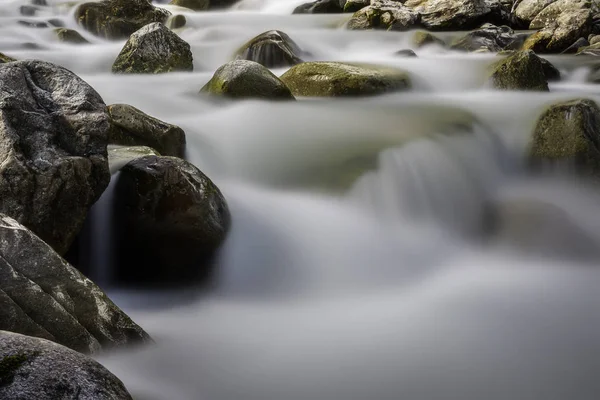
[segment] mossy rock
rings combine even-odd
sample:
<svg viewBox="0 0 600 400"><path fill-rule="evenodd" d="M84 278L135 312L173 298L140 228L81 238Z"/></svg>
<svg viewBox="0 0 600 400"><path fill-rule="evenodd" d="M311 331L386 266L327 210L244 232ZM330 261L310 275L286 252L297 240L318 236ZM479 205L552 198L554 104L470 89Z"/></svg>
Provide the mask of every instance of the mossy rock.
<svg viewBox="0 0 600 400"><path fill-rule="evenodd" d="M435 45L444 46L447 44L443 40L434 35L429 32L425 31L418 31L414 33L412 39L412 43L418 48L430 45Z"/></svg>
<svg viewBox="0 0 600 400"><path fill-rule="evenodd" d="M109 39L123 39L128 37L135 32L146 25L155 22L165 23L170 15L168 11L154 6L146 0L107 0L100 2L93 2L81 4L75 11L75 17L79 24L92 34Z"/></svg>
<svg viewBox="0 0 600 400"><path fill-rule="evenodd" d="M65 28L56 28L54 31L58 40L62 42L74 44L87 44L90 42L84 38L80 33L74 30Z"/></svg>
<svg viewBox="0 0 600 400"><path fill-rule="evenodd" d="M490 80L493 86L498 89L505 90L549 91L547 78L546 78L542 61L534 52L527 50L517 52L494 65Z"/></svg>
<svg viewBox="0 0 600 400"><path fill-rule="evenodd" d="M121 51L114 63L112 69L113 73L164 73L176 71L193 71L193 57L188 43L183 40L176 34L160 23L152 23L144 27L132 34Z"/></svg>
<svg viewBox="0 0 600 400"><path fill-rule="evenodd" d="M346 25L347 29L356 30L378 29L379 30L406 31L413 28L419 24L420 19L420 15L411 9L404 6L400 3L390 0L385 0L381 2L374 3L354 13L352 17Z"/></svg>
<svg viewBox="0 0 600 400"><path fill-rule="evenodd" d="M411 83L408 74L401 70L390 68L370 65L350 64L331 62L306 62L294 66L281 77L282 81L290 88L293 94L297 96L320 97L355 96L367 96L411 89Z"/></svg>
<svg viewBox="0 0 600 400"><path fill-rule="evenodd" d="M17 373L20 367L33 357L36 355L32 355L23 353L17 353L8 355L0 359L0 386L4 386L12 384Z"/></svg>
<svg viewBox="0 0 600 400"><path fill-rule="evenodd" d="M235 54L235 60L248 60L257 62L268 68L285 67L292 66L302 62L300 57L303 53L299 46L284 32L276 30L272 30L263 33L255 37L242 46Z"/></svg>
<svg viewBox="0 0 600 400"><path fill-rule="evenodd" d="M203 93L235 99L252 98L270 100L293 100L294 98L290 90L281 80L265 67L260 64L253 61L243 60L236 60L223 65L218 68L213 76L200 91Z"/></svg>
<svg viewBox="0 0 600 400"><path fill-rule="evenodd" d="M594 101L586 99L579 99L552 105L541 115L534 131L529 151L529 156L533 165L561 162L572 164L578 172L599 176L600 170L600 109Z"/></svg>
<svg viewBox="0 0 600 400"><path fill-rule="evenodd" d="M356 12L370 5L370 0L347 0L344 6L344 12Z"/></svg>
<svg viewBox="0 0 600 400"><path fill-rule="evenodd" d="M210 0L171 0L170 5L174 5L190 9L194 11L203 11L208 9L210 5Z"/></svg>
<svg viewBox="0 0 600 400"><path fill-rule="evenodd" d="M482 23L490 21L493 11L487 0L407 0L404 5L420 15L420 25L429 30L436 31L468 30L478 28Z"/></svg>
<svg viewBox="0 0 600 400"><path fill-rule="evenodd" d="M3 63L7 63L17 61L17 60L13 58L2 53L0 53L0 64Z"/></svg>

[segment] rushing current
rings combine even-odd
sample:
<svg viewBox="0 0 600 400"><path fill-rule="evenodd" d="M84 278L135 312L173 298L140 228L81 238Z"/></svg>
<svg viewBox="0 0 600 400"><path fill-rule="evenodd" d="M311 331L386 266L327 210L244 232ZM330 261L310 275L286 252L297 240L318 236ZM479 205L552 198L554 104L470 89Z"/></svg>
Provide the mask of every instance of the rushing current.
<svg viewBox="0 0 600 400"><path fill-rule="evenodd" d="M245 0L228 11L191 13L166 5L160 5L187 17L188 25L177 33L192 46L195 72L116 77L109 70L125 41L111 42L91 36L76 25L70 8L56 0L32 18L19 15L19 7L29 0L0 1L0 51L18 59L32 58L55 62L77 73L100 93L107 104L126 103L186 130L188 159L216 181L226 197L232 213L232 229L218 259L219 280L211 291L137 292L106 287L112 298L157 341L155 345L102 356L99 360L123 381L135 398L145 400L388 400L596 400L600 392L600 192L594 184L578 180L566 170L531 174L523 161L535 122L547 104L580 96L600 101L600 86L586 83L587 66L576 58L559 56L548 58L562 71L563 81L550 85L551 93L499 92L486 86L486 71L497 55L456 53L436 47L415 50L419 58L400 58L393 53L411 47L411 32L346 31L342 26L349 15L290 15L303 0ZM214 102L198 93L217 67L230 60L237 47L270 28L285 31L315 60L367 62L407 69L415 85L410 92L360 99L306 99L281 104L264 101ZM49 28L31 28L18 22L57 18L92 42L83 46L58 43ZM95 279L103 282L110 259L102 223L95 232ZM92 215L101 220L111 201L98 201Z"/></svg>

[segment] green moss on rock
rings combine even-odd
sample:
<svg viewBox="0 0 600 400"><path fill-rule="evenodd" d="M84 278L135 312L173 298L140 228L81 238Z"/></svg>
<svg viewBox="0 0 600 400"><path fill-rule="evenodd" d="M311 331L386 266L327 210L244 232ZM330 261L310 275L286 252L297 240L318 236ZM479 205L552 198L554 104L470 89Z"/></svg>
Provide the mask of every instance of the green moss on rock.
<svg viewBox="0 0 600 400"><path fill-rule="evenodd" d="M6 55L2 53L0 53L0 64L3 63L7 63L16 61L17 60L13 58Z"/></svg>
<svg viewBox="0 0 600 400"><path fill-rule="evenodd" d="M498 89L505 90L518 90L545 91L549 90L543 64L540 58L533 51L528 50L517 52L494 65L490 80L493 86Z"/></svg>
<svg viewBox="0 0 600 400"><path fill-rule="evenodd" d="M90 42L84 38L81 34L74 30L65 28L57 28L53 30L58 40L62 42L74 44L86 44Z"/></svg>
<svg viewBox="0 0 600 400"><path fill-rule="evenodd" d="M33 357L35 357L35 354L29 355L22 353L6 356L0 359L0 386L8 385L12 383L17 372L20 367Z"/></svg>
<svg viewBox="0 0 600 400"><path fill-rule="evenodd" d="M445 46L445 42L441 39L437 37L429 32L425 31L418 31L414 33L412 40L413 44L417 47L424 47L424 46L436 44L441 46Z"/></svg>
<svg viewBox="0 0 600 400"><path fill-rule="evenodd" d="M412 86L408 74L401 70L385 67L369 65L349 64L333 62L306 62L294 66L281 77L282 81L290 88L293 94L297 96L320 97L357 96L375 95L397 91L407 90Z"/></svg>

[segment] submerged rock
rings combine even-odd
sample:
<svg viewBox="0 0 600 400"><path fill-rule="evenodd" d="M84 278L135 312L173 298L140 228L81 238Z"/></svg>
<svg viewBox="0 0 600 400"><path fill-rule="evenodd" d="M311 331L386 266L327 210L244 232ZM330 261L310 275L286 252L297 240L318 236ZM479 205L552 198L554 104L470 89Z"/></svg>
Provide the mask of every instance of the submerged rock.
<svg viewBox="0 0 600 400"><path fill-rule="evenodd" d="M0 331L0 398L8 400L26 399L47 400L69 399L88 400L128 400L132 399L126 388L120 380L96 361L84 355L52 342L10 332Z"/></svg>
<svg viewBox="0 0 600 400"><path fill-rule="evenodd" d="M50 63L38 61L20 61L0 65L0 117L3 122L0 126L0 151L3 161L0 166L0 212L9 215L32 230L58 252L64 254L81 228L89 208L100 196L108 184L110 177L108 168L106 147L109 127L109 120L103 100L93 88L68 70Z"/></svg>
<svg viewBox="0 0 600 400"><path fill-rule="evenodd" d="M344 10L344 4L339 0L317 0L312 2L306 3L299 6L294 9L293 14L313 14L336 13L342 13Z"/></svg>
<svg viewBox="0 0 600 400"><path fill-rule="evenodd" d="M188 43L183 40L176 34L160 23L152 23L144 27L132 34L115 61L112 67L113 73L164 73L176 71L193 71L193 57Z"/></svg>
<svg viewBox="0 0 600 400"><path fill-rule="evenodd" d="M353 30L376 29L381 29L397 31L405 31L418 26L420 19L420 15L411 9L404 6L400 3L393 0L376 0L366 7L356 12L347 23L347 28Z"/></svg>
<svg viewBox="0 0 600 400"><path fill-rule="evenodd" d="M120 281L140 285L164 284L184 285L209 283L212 273L212 258L224 240L230 224L230 216L225 199L212 181L193 165L179 158L169 157L146 156L132 161L121 169L116 186L115 219L117 267L115 273Z"/></svg>
<svg viewBox="0 0 600 400"><path fill-rule="evenodd" d="M299 96L319 97L324 96L359 96L374 95L410 89L411 83L408 74L404 71L392 68L369 65L348 64L333 62L306 62L293 67L280 78L289 87L294 95Z"/></svg>
<svg viewBox="0 0 600 400"><path fill-rule="evenodd" d="M194 11L203 11L208 9L210 5L210 0L171 0L169 4L178 6L190 9Z"/></svg>
<svg viewBox="0 0 600 400"><path fill-rule="evenodd" d="M517 52L494 65L490 80L495 88L506 90L524 90L545 91L549 90L543 64L540 58L530 50Z"/></svg>
<svg viewBox="0 0 600 400"><path fill-rule="evenodd" d="M179 14L170 18L167 22L167 27L170 29L178 29L183 27L187 24L187 20L185 16L180 14Z"/></svg>
<svg viewBox="0 0 600 400"><path fill-rule="evenodd" d="M419 13L421 16L420 22L422 26L430 30L466 30L475 28L487 21L492 14L492 9L487 0L407 0L404 5Z"/></svg>
<svg viewBox="0 0 600 400"><path fill-rule="evenodd" d="M109 134L109 143L114 144L123 145L148 146L167 156L183 157L185 153L186 140L184 131L179 127L162 121L150 116L131 106L123 104L116 104L108 107L108 111L111 124L111 128Z"/></svg>
<svg viewBox="0 0 600 400"><path fill-rule="evenodd" d="M252 98L271 100L293 100L294 98L290 90L281 80L265 67L258 63L246 60L236 60L219 67L213 76L201 90L201 92L235 99Z"/></svg>
<svg viewBox="0 0 600 400"><path fill-rule="evenodd" d="M54 31L58 40L62 42L74 44L86 44L90 42L84 38L80 33L74 30L65 28L56 28Z"/></svg>
<svg viewBox="0 0 600 400"><path fill-rule="evenodd" d="M285 67L295 65L303 61L300 57L303 53L297 44L285 33L277 30L272 30L263 33L252 39L241 47L237 52L235 56L235 60L247 60L257 62L268 68Z"/></svg>
<svg viewBox="0 0 600 400"><path fill-rule="evenodd" d="M93 34L110 39L122 39L126 38L143 27L153 22L165 23L170 15L168 11L154 6L146 0L106 0L99 2L84 3L75 10L75 17L80 25Z"/></svg>
<svg viewBox="0 0 600 400"><path fill-rule="evenodd" d="M150 340L147 334L116 306L104 293L101 289L70 265L34 234L11 218L0 214L0 329L48 339L84 353L95 353L102 348L116 347Z"/></svg>
<svg viewBox="0 0 600 400"><path fill-rule="evenodd" d="M484 24L482 27L463 36L452 43L451 48L455 50L471 51L476 51L484 49L493 52L498 52L505 49L517 49L522 45L524 38L515 34L513 30L507 26L497 26L490 24Z"/></svg>
<svg viewBox="0 0 600 400"><path fill-rule="evenodd" d="M594 101L585 99L579 99L553 105L544 112L539 119L533 134L529 154L530 158L534 164L553 163L559 162L571 164L578 172L589 173L597 176L600 171L600 109Z"/></svg>

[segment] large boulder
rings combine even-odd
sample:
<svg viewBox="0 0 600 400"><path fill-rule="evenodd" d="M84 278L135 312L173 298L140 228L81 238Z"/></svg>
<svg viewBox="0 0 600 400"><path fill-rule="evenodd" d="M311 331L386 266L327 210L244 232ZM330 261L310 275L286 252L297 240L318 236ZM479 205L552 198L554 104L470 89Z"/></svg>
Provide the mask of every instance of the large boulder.
<svg viewBox="0 0 600 400"><path fill-rule="evenodd" d="M421 16L409 8L404 6L400 3L393 0L374 0L369 6L365 7L354 13L352 17L348 22L346 28L353 30L380 29L398 31L405 31L413 28L419 26Z"/></svg>
<svg viewBox="0 0 600 400"><path fill-rule="evenodd" d="M558 163L570 164L579 172L593 174L597 176L600 171L600 109L594 101L585 99L579 99L552 105L540 116L534 131L529 152L530 158L534 164Z"/></svg>
<svg viewBox="0 0 600 400"><path fill-rule="evenodd" d="M558 0L542 10L531 23L530 29L542 29L527 39L523 47L526 49L531 49L538 53L556 53L563 52L581 37L587 37L591 32L593 17L591 9L580 2L588 0ZM576 5L581 7L574 7Z"/></svg>
<svg viewBox="0 0 600 400"><path fill-rule="evenodd" d="M212 274L211 261L217 250L224 240L230 224L230 217L226 201L219 190L210 179L194 166L182 159L170 157L147 156L132 161L120 170L116 186L115 214L116 278L123 282L140 285L191 284L208 282Z"/></svg>
<svg viewBox="0 0 600 400"><path fill-rule="evenodd" d="M493 11L488 1L484 0L408 0L403 4L421 14L421 24L426 28L430 30L464 30L473 29L488 21Z"/></svg>
<svg viewBox="0 0 600 400"><path fill-rule="evenodd" d="M203 11L208 9L210 5L210 0L171 0L169 4L178 6L190 9L194 11Z"/></svg>
<svg viewBox="0 0 600 400"><path fill-rule="evenodd" d="M132 399L124 385L119 379L96 361L84 355L49 341L9 332L0 331L0 398L7 400L24 400L28 399L45 400L71 399L86 400L128 400Z"/></svg>
<svg viewBox="0 0 600 400"><path fill-rule="evenodd" d="M359 96L374 95L405 90L411 88L411 83L408 74L404 71L392 68L368 65L349 64L333 62L307 62L294 66L280 78L291 90L294 95L299 96L319 97L326 96Z"/></svg>
<svg viewBox="0 0 600 400"><path fill-rule="evenodd" d="M514 7L514 12L515 19L519 22L522 27L528 28L530 24L541 11L555 0L521 0L516 3L516 7Z"/></svg>
<svg viewBox="0 0 600 400"><path fill-rule="evenodd" d="M149 341L148 335L115 305L108 298L101 289L71 266L39 238L26 228L7 216L0 214L0 329L48 339L78 351L86 353L95 353L103 348L119 347L134 343Z"/></svg>
<svg viewBox="0 0 600 400"><path fill-rule="evenodd" d="M340 0L317 0L312 2L311 2L300 5L294 9L293 14L314 14L337 13L341 13L344 11L344 7L343 0L340 3Z"/></svg>
<svg viewBox="0 0 600 400"><path fill-rule="evenodd" d="M108 107L108 111L111 124L111 128L109 134L109 143L130 146L147 146L153 148L162 154L168 156L183 157L185 153L186 138L185 133L180 127L162 121L150 116L135 108L129 105L121 104L116 104Z"/></svg>
<svg viewBox="0 0 600 400"><path fill-rule="evenodd" d="M492 52L498 52L505 49L516 49L520 47L525 39L521 36L517 35L509 26L497 26L490 24L485 24L480 28L468 33L454 41L451 45L452 49L472 52L484 50Z"/></svg>
<svg viewBox="0 0 600 400"><path fill-rule="evenodd" d="M265 67L260 64L253 61L243 60L236 60L225 64L217 69L213 76L200 91L203 93L237 99L248 98L253 98L271 100L293 100L294 98L290 90L281 80Z"/></svg>
<svg viewBox="0 0 600 400"><path fill-rule="evenodd" d="M110 180L106 149L109 126L109 120L103 100L94 89L70 71L50 63L38 61L19 61L0 65L0 152L3 160L0 167L0 212L9 215L32 230L58 252L64 254L83 224L89 208L101 195Z"/></svg>
<svg viewBox="0 0 600 400"><path fill-rule="evenodd" d="M281 31L276 30L272 30L263 33L255 37L241 47L237 52L235 56L235 60L247 60L257 62L268 68L286 67L295 65L302 62L301 56L304 54L299 47L288 35Z"/></svg>
<svg viewBox="0 0 600 400"><path fill-rule="evenodd" d="M517 52L494 65L490 80L493 86L498 89L505 90L518 90L545 91L549 90L544 66L542 61L536 54L529 50Z"/></svg>
<svg viewBox="0 0 600 400"><path fill-rule="evenodd" d="M131 35L112 66L113 73L165 73L175 71L193 71L193 58L189 44L161 23L153 23L145 26Z"/></svg>
<svg viewBox="0 0 600 400"><path fill-rule="evenodd" d="M147 0L103 0L105 1L84 3L77 8L75 12L75 17L81 26L93 34L110 39L123 39L128 37L134 32L151 23L156 22L165 23L171 13L163 9L155 7Z"/></svg>

